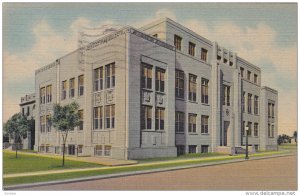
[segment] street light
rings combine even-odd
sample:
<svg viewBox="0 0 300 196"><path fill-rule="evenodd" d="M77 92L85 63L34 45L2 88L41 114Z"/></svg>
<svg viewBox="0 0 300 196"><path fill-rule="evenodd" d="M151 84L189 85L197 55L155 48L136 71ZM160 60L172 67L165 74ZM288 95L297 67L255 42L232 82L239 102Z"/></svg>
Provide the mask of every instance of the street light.
<svg viewBox="0 0 300 196"><path fill-rule="evenodd" d="M246 133L246 146L245 159L249 159L248 152L248 132L249 128L247 124L245 127Z"/></svg>

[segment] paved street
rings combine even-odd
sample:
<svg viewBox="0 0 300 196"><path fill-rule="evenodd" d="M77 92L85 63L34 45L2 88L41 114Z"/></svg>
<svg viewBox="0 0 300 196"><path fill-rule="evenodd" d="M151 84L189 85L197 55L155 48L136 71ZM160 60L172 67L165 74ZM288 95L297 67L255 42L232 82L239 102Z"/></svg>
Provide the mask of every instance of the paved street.
<svg viewBox="0 0 300 196"><path fill-rule="evenodd" d="M297 156L287 156L285 157L281 157L256 160L250 160L245 162L241 162L211 166L156 173L131 176L106 179L81 182L54 185L35 187L29 188L25 190L297 190Z"/></svg>

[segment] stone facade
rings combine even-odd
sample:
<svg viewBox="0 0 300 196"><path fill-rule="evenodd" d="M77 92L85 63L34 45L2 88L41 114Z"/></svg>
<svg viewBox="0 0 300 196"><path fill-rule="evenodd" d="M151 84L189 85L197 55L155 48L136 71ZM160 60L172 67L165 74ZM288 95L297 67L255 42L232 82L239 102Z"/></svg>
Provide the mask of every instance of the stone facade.
<svg viewBox="0 0 300 196"><path fill-rule="evenodd" d="M81 156L108 156L119 159L138 159L143 158L175 156L182 153L213 152L226 148L239 147L244 146L243 124L249 124L251 132L248 143L257 149L266 150L276 148L277 127L277 91L260 85L261 77L261 69L241 58L235 53L198 35L172 20L165 18L145 26L138 30L131 27L126 27L110 34L86 46L64 56L52 63L36 71L35 77L36 105L35 150L52 153L61 153L61 137L58 131L49 125L46 117L53 114L53 103L65 104L74 101L78 102L83 115L81 126L70 132L67 141L67 153Z"/></svg>

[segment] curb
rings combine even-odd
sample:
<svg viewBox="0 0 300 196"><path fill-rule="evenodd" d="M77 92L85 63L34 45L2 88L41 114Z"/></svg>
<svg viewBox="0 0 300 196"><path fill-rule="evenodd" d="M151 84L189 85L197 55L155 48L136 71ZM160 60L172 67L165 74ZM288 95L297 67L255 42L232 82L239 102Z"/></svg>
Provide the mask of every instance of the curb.
<svg viewBox="0 0 300 196"><path fill-rule="evenodd" d="M111 178L130 176L137 175L154 173L161 172L172 171L191 168L204 167L218 165L234 163L242 162L247 161L251 161L263 159L267 159L281 157L298 155L293 153L289 154L283 154L273 155L258 157L251 157L247 160L243 159L228 160L224 161L220 161L208 163L201 163L183 166L172 167L168 168L155 169L139 171L135 171L120 173L114 174L100 175L96 176L79 178L73 179L61 180L55 181L45 182L26 184L7 186L3 186L3 190L12 190L26 188L43 186L48 185L53 185L65 183L69 183L87 181L97 180Z"/></svg>

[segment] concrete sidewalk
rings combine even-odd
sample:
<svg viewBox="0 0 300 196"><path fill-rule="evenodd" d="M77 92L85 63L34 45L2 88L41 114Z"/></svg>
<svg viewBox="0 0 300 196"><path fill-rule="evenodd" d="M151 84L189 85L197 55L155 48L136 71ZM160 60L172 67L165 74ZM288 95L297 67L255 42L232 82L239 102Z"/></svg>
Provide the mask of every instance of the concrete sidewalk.
<svg viewBox="0 0 300 196"><path fill-rule="evenodd" d="M262 159L266 159L278 157L289 156L294 156L298 154L292 153L289 154L281 154L269 155L265 156L251 157L250 159L246 160L244 158L240 158L232 159L221 161L198 163L187 165L171 167L166 168L150 169L146 170L138 171L123 172L114 174L96 175L96 176L85 177L73 179L61 180L45 182L26 184L8 186L4 186L4 190L9 190L20 189L28 187L33 187L45 185L51 185L65 183L77 182L93 180L100 179L105 179L109 178L126 176L144 174L159 172L170 171L184 169L199 167L211 166L216 165L233 163L237 162L252 161ZM145 166L148 165L155 165L160 164L160 165L165 163L167 162L161 162L157 163L151 163L135 165L123 166L117 166L117 168L124 167L133 167L141 165ZM99 168L99 170L110 169L113 167L101 167L103 168ZM82 170L84 169L79 169Z"/></svg>

